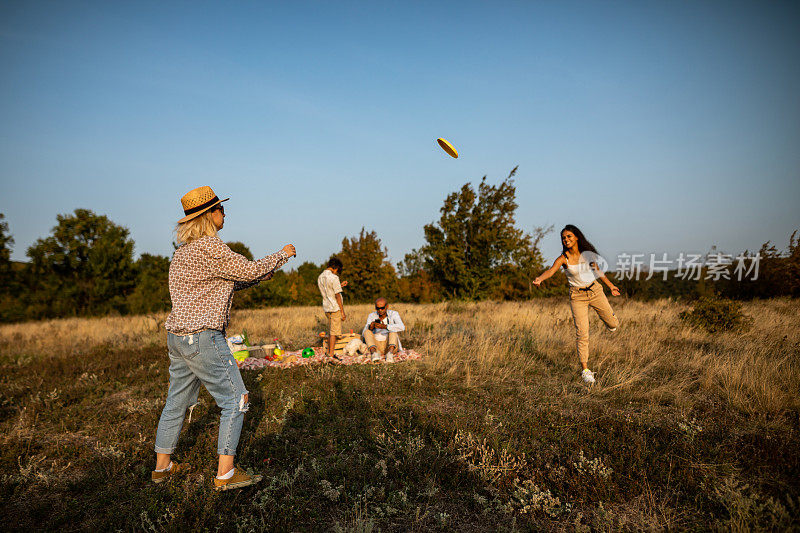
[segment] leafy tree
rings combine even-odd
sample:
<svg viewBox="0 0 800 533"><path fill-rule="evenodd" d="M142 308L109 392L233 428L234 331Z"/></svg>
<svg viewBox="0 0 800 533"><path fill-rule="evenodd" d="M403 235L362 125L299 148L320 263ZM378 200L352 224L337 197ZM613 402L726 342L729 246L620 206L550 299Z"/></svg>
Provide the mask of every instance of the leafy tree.
<svg viewBox="0 0 800 533"><path fill-rule="evenodd" d="M350 284L345 292L354 301L367 301L375 299L381 296L392 298L397 296L397 275L395 269L388 260L388 252L382 245L375 231L368 232L362 227L360 234L356 237L342 239L342 250L337 254L344 264L343 276Z"/></svg>
<svg viewBox="0 0 800 533"><path fill-rule="evenodd" d="M398 262L397 267L398 273L403 277L413 277L424 271L425 267L425 258L422 252L417 249L412 249L411 252L407 253L402 261Z"/></svg>
<svg viewBox="0 0 800 533"><path fill-rule="evenodd" d="M498 269L501 279L499 290L495 291L493 298L502 299L520 299L549 294L545 291L535 288L533 282L536 276L541 273L544 264L539 245L544 237L553 231L553 225L547 227L537 227L533 229L534 236L524 235L520 247L512 253L512 262L504 265Z"/></svg>
<svg viewBox="0 0 800 533"><path fill-rule="evenodd" d="M428 303L440 301L443 299L442 287L436 282L432 280L430 275L424 270L420 270L413 274L401 277L398 281L398 299L405 302Z"/></svg>
<svg viewBox="0 0 800 533"><path fill-rule="evenodd" d="M460 191L449 194L445 200L438 223L427 224L423 229L427 243L419 251L420 259L407 256L404 268L410 271L423 267L441 286L449 297L473 299L521 297L530 293L529 280L542 265L542 259L537 244L530 235L515 227L515 212L517 208L513 178L516 172L516 166L499 185L489 185L484 176L476 191L470 183L465 184Z"/></svg>
<svg viewBox="0 0 800 533"><path fill-rule="evenodd" d="M231 249L233 251L242 255L249 260L252 261L255 259L250 249L243 243L236 241L226 243Z"/></svg>
<svg viewBox="0 0 800 533"><path fill-rule="evenodd" d="M761 298L783 295L788 295L794 297L800 296L800 236L797 235L799 230L792 233L787 250L780 252L769 241L763 244L760 250L761 260L759 279L751 283L753 296ZM745 285L740 285L740 289Z"/></svg>
<svg viewBox="0 0 800 533"><path fill-rule="evenodd" d="M758 253L760 257L758 265L757 279L753 280L755 271L739 280L731 268L730 280L721 280L714 285L723 296L740 299L767 298L786 295L794 297L800 296L800 234L800 229L791 233L787 250L780 250L769 241L763 244ZM748 260L745 264L750 268L751 264Z"/></svg>
<svg viewBox="0 0 800 533"><path fill-rule="evenodd" d="M317 284L317 279L320 274L327 266L326 264L318 265L307 261L298 266L297 272L304 282L311 286L314 291L318 291Z"/></svg>
<svg viewBox="0 0 800 533"><path fill-rule="evenodd" d="M425 269L425 259L420 250L412 249L397 265L397 270L400 275L398 282L398 299L405 302L428 303L442 300L444 296L442 287Z"/></svg>
<svg viewBox="0 0 800 533"><path fill-rule="evenodd" d="M57 215L58 225L53 228L51 236L37 240L26 252L31 261L31 283L35 292L30 311L33 316L56 316L98 314L112 311L125 312L126 297L135 284L136 271L133 259L134 242L128 238L129 230L117 225L103 215L97 215L88 209L76 209L73 215Z"/></svg>
<svg viewBox="0 0 800 533"><path fill-rule="evenodd" d="M8 223L4 221L4 215L0 212L0 322L5 322L21 320L25 318L25 310L26 304L19 299L21 285L20 281L24 278L24 264L12 262L10 258L14 239L8 232L9 228Z"/></svg>
<svg viewBox="0 0 800 533"><path fill-rule="evenodd" d="M9 292L13 281L13 270L10 258L11 254L11 248L15 242L12 235L8 234L9 228L8 224L5 220L4 214L0 213L0 292Z"/></svg>
<svg viewBox="0 0 800 533"><path fill-rule="evenodd" d="M161 311L170 309L171 302L169 293L168 278L170 259L164 256L147 254L143 254L135 263L136 273L136 284L134 289L128 297L127 306L129 312L133 314L142 314Z"/></svg>
<svg viewBox="0 0 800 533"><path fill-rule="evenodd" d="M668 297L689 300L715 299L720 297L741 300L786 296L799 297L800 291L800 230L796 230L790 237L787 250L780 250L769 241L763 244L758 253L759 261L747 259L741 272L735 270L740 267L737 254L730 255L733 261L728 270L729 279L708 279L708 266L700 268L699 279L678 277L678 270L669 270L666 281L659 275L647 280L645 275L640 279L621 279L611 274L616 278L615 282L625 295L640 300L649 300ZM740 254L751 258L750 250L745 250ZM712 246L710 253L716 253L716 247Z"/></svg>

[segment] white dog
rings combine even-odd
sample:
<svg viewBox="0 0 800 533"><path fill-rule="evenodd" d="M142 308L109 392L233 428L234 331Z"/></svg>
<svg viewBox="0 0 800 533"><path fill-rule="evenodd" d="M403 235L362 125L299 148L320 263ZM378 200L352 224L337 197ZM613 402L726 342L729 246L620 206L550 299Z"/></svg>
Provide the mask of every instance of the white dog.
<svg viewBox="0 0 800 533"><path fill-rule="evenodd" d="M368 348L366 344L359 339L351 339L347 344L344 349L344 354L349 356L353 356L357 354L365 354Z"/></svg>

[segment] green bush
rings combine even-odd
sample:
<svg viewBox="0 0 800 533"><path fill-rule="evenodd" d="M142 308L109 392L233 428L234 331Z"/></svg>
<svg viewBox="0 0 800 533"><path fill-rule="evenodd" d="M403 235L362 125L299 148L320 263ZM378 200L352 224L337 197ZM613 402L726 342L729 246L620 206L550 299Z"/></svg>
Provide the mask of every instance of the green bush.
<svg viewBox="0 0 800 533"><path fill-rule="evenodd" d="M679 318L692 326L704 329L710 333L746 329L750 324L752 318L742 313L742 304L735 301L713 297L704 297L699 299L691 310L681 312Z"/></svg>

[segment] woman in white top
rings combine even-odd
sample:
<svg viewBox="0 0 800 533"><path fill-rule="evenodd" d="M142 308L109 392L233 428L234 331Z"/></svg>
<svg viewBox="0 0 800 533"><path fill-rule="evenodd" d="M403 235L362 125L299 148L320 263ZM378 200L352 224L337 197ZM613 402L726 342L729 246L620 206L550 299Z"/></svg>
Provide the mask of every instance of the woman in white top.
<svg viewBox="0 0 800 533"><path fill-rule="evenodd" d="M598 280L607 285L613 296L620 296L618 288L609 281L598 265L599 255L594 247L576 226L567 224L561 232L562 254L556 259L551 267L532 282L537 286L557 272L559 268L563 268L569 283L570 305L576 329L576 348L582 367L582 379L589 384L595 383L594 373L588 368L589 346L589 325L588 308L592 307L610 331L615 331L620 324L611 307Z"/></svg>

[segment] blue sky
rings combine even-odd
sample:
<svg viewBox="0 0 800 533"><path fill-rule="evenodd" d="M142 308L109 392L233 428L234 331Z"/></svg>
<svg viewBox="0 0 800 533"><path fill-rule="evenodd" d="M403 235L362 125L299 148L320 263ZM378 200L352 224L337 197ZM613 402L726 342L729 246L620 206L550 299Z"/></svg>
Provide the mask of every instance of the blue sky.
<svg viewBox="0 0 800 533"><path fill-rule="evenodd" d="M612 263L619 252L706 252L712 244L730 253L756 249L769 239L783 248L800 222L800 4L796 2L283 2L3 2L0 6L0 204L16 242L12 258L24 261L27 247L50 232L59 214L87 207L130 229L138 253L171 254L174 223L182 215L178 198L194 186L210 185L222 196L230 196L222 238L245 242L257 256L273 252L289 241L296 244L300 260L322 261L363 226L378 233L394 262L424 243L422 226L437 219L444 197L468 181L500 181L517 164L518 227L577 224ZM462 154L456 161L440 150L435 138L448 138ZM549 261L560 248L556 232L542 242Z"/></svg>

